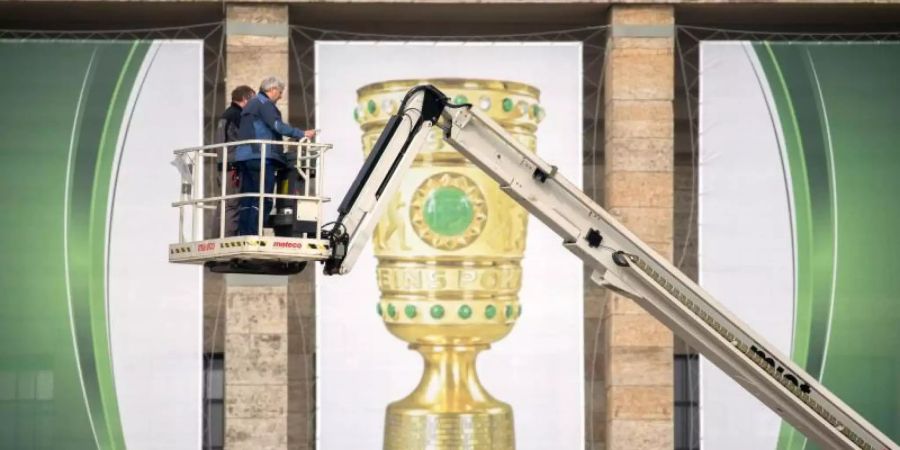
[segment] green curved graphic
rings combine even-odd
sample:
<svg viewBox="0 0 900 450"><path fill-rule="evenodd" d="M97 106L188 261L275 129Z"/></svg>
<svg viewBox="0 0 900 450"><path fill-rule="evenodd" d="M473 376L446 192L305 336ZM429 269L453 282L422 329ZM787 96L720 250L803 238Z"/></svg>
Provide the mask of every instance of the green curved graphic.
<svg viewBox="0 0 900 450"><path fill-rule="evenodd" d="M896 196L900 193L900 153L896 144L900 141L900 76L900 44L802 43L759 43L753 44L777 110L791 182L794 225L796 293L791 358L895 441L900 435L900 393L896 383L900 357L900 329L896 325L900 316L900 263L893 248L900 219ZM783 423L778 442L778 449L799 449L816 447L790 426Z"/></svg>
<svg viewBox="0 0 900 450"><path fill-rule="evenodd" d="M4 263L0 279L0 338L5 344L0 352L0 449L125 449L125 444L118 410L110 350L107 315L106 268L108 224L116 151L130 95L150 42L133 41L0 41L0 58L6 67L0 73L0 94L16 102L0 111L0 186L4 195L0 224Z"/></svg>

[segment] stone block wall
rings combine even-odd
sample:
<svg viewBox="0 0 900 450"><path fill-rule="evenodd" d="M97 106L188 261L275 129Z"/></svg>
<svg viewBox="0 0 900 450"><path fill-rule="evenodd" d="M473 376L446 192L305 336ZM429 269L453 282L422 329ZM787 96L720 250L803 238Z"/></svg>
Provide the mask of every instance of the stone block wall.
<svg viewBox="0 0 900 450"><path fill-rule="evenodd" d="M609 55L605 81L605 206L611 213L658 252L668 258L672 257L674 141L673 119L674 79L674 9L670 6L633 5L627 6L613 5L610 10L611 35L608 44ZM609 293L601 323L604 332L605 366L605 421L606 449L670 449L674 446L673 427L673 340L671 332L628 298Z"/></svg>

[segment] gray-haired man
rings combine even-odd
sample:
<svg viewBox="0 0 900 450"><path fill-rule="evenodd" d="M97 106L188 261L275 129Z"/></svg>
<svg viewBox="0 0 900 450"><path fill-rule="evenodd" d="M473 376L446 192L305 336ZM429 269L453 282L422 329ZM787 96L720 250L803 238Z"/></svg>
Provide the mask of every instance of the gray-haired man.
<svg viewBox="0 0 900 450"><path fill-rule="evenodd" d="M315 136L315 130L303 131L284 122L281 113L276 106L276 102L282 97L285 86L284 82L275 77L268 77L262 81L257 95L249 101L242 111L240 127L238 136L242 140L256 139L280 141L286 136L298 139L305 137L311 138ZM261 146L257 144L246 144L237 147L236 161L240 163L241 193L259 193L261 161L265 158L266 164L264 188L266 193L273 193L275 183L275 171L285 165L281 147L273 145L266 146L265 155L261 154ZM238 235L254 235L262 232L258 228L258 199L247 197L240 200ZM271 199L265 199L262 214L267 218L273 204Z"/></svg>

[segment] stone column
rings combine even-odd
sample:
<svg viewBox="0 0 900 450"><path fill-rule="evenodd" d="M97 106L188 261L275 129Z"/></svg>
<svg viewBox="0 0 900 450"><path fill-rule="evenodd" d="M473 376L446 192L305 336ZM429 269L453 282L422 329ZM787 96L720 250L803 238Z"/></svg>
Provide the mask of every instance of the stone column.
<svg viewBox="0 0 900 450"><path fill-rule="evenodd" d="M289 432L295 425L291 419L290 399L292 382L290 364L300 353L299 344L292 345L293 311L288 293L288 277L230 275L225 277L226 303L225 328L225 445L228 450L283 450L303 448L289 440ZM287 82L289 62L288 9L285 4L228 4L226 12L226 97L239 84L257 89L261 80L268 76L275 76ZM277 104L284 117L288 117L287 93Z"/></svg>
<svg viewBox="0 0 900 450"><path fill-rule="evenodd" d="M315 450L315 353L314 280L316 267L311 264L304 272L293 277L267 276L227 275L225 341L225 442L227 450Z"/></svg>
<svg viewBox="0 0 900 450"><path fill-rule="evenodd" d="M225 365L225 447L229 450L288 450L288 393L289 389L288 368L288 355L289 351L287 281L286 277L228 276L226 300Z"/></svg>
<svg viewBox="0 0 900 450"><path fill-rule="evenodd" d="M320 265L310 262L302 273L289 278L287 289L288 301L288 417L288 450L316 450L315 441L315 424L316 404L315 393L316 367L315 363L316 333L315 300L315 284L317 271L322 269Z"/></svg>
<svg viewBox="0 0 900 450"><path fill-rule="evenodd" d="M289 28L288 7L284 4L228 4L226 12L226 95L230 100L230 92L239 85L247 85L257 90L261 80L267 76L275 76L287 83L289 62ZM289 116L287 100L289 96L286 90L278 105L286 121Z"/></svg>
<svg viewBox="0 0 900 450"><path fill-rule="evenodd" d="M610 11L610 36L607 44L609 53L605 83L605 202L607 209L623 223L665 257L671 258L673 233L673 187L674 11L672 6L653 5L613 5ZM668 329L631 301L610 293L602 321L605 343L606 449L672 449L673 443L673 337Z"/></svg>

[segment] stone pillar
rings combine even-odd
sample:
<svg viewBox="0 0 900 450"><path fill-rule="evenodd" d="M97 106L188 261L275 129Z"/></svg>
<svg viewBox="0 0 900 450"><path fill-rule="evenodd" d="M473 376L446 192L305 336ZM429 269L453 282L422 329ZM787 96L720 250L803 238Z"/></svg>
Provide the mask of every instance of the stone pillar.
<svg viewBox="0 0 900 450"><path fill-rule="evenodd" d="M311 265L302 274L290 277L231 275L226 276L225 315L225 442L227 450L315 450L315 333L314 294L315 266Z"/></svg>
<svg viewBox="0 0 900 450"><path fill-rule="evenodd" d="M666 258L672 257L674 138L673 128L674 72L674 11L672 6L653 5L613 5L610 11L610 36L607 44L609 53L605 83L605 205L619 220ZM631 301L610 293L602 321L605 343L606 449L672 449L673 443L673 337L668 329Z"/></svg>
<svg viewBox="0 0 900 450"><path fill-rule="evenodd" d="M306 448L289 440L289 432L294 426L289 405L292 391L291 363L300 353L299 344L292 345L293 310L288 293L288 277L277 277L230 275L226 277L225 354L225 445L228 450L258 449L282 450ZM261 80L268 76L276 76L287 83L289 62L288 9L285 4L227 4L226 9L226 97L239 84L257 89ZM288 117L287 92L277 104L284 117Z"/></svg>
<svg viewBox="0 0 900 450"><path fill-rule="evenodd" d="M310 262L302 273L289 278L287 290L288 300L288 410L288 450L316 450L315 439L316 400L315 396L316 364L315 366L316 330L315 303L315 281L320 265Z"/></svg>
<svg viewBox="0 0 900 450"><path fill-rule="evenodd" d="M225 365L225 447L229 450L288 450L288 393L289 389L288 358L289 353L287 279L283 277L228 276L226 300Z"/></svg>
<svg viewBox="0 0 900 450"><path fill-rule="evenodd" d="M226 87L227 105L232 90L239 85L247 85L257 90L261 80L267 76L275 76L287 83L289 62L289 27L288 8L286 4L228 4L226 12ZM286 121L289 116L287 100L289 96L286 90L278 105Z"/></svg>

